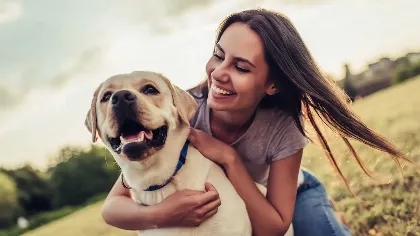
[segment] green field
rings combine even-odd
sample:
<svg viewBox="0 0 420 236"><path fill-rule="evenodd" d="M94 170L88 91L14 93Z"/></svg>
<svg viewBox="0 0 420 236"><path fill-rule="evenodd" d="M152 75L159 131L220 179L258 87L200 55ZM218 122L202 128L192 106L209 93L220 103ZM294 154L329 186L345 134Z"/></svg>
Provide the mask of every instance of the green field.
<svg viewBox="0 0 420 236"><path fill-rule="evenodd" d="M365 176L344 146L337 137L331 135L329 139L333 150L345 175L349 180L352 190L357 194L357 198L351 197L338 175L334 173L327 159L316 145L312 144L305 150L304 165L316 174L326 186L330 195L335 199L338 209L345 212L346 219L355 235L420 235L420 172L409 165L404 166L405 181L400 180L397 166L389 156L360 144L354 143L359 154L368 165L380 178L390 180L391 184L385 184L374 181ZM353 107L358 115L371 127L390 139L413 160L420 162L420 76L404 83L382 91L354 103ZM135 235L134 233L120 230L107 226L102 220L100 215L101 201L57 221L39 228L26 234L27 236L74 235Z"/></svg>

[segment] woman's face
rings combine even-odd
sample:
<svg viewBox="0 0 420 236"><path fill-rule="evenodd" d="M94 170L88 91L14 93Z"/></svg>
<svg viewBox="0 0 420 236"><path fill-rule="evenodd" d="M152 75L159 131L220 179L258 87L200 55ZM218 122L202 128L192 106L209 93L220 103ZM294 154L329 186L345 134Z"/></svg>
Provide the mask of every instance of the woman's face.
<svg viewBox="0 0 420 236"><path fill-rule="evenodd" d="M206 66L206 70L208 78L209 93L208 100L208 106L214 110L227 111L238 111L242 110L255 109L263 97L267 94L274 94L276 90L273 86L272 82L268 80L268 66L265 60L263 44L259 35L249 28L246 24L240 23L234 23L226 29L215 47L213 55L208 62Z"/></svg>

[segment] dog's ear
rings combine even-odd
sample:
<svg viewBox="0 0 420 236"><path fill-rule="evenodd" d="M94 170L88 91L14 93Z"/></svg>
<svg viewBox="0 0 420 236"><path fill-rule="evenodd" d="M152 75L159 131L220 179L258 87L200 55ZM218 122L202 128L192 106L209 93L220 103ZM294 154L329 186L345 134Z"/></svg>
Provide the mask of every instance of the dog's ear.
<svg viewBox="0 0 420 236"><path fill-rule="evenodd" d="M189 126L191 122L189 122L194 116L197 110L198 106L198 105L194 98L187 92L172 84L167 78L162 75L159 76L162 76L167 84L171 91L174 104L175 108L176 107L181 120Z"/></svg>
<svg viewBox="0 0 420 236"><path fill-rule="evenodd" d="M174 85L172 85L173 87L172 95L174 102L175 107L176 107L181 118L187 125L190 125L190 121L194 116L197 110L198 105L194 98L187 92L186 91L181 89Z"/></svg>
<svg viewBox="0 0 420 236"><path fill-rule="evenodd" d="M101 87L101 84L96 90L94 93L93 98L91 103L91 107L88 112L86 116L85 123L85 125L88 130L92 135L92 141L94 144L97 140L97 116L96 105L98 97L98 94Z"/></svg>

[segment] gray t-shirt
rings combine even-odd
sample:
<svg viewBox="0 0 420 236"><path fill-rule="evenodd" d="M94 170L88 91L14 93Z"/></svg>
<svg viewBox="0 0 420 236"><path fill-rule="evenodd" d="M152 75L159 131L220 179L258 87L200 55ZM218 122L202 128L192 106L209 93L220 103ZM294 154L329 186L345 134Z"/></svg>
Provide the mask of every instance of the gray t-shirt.
<svg viewBox="0 0 420 236"><path fill-rule="evenodd" d="M237 140L231 144L239 154L245 166L255 181L265 186L267 185L270 164L274 161L290 156L308 144L308 139L301 134L294 122L293 117L278 109L258 108L253 122L245 133ZM210 110L207 104L207 99L195 99L198 103L198 110L191 122L191 127L202 130L212 136L210 126ZM302 179L302 172L299 175L298 186ZM301 122L303 127L303 122Z"/></svg>

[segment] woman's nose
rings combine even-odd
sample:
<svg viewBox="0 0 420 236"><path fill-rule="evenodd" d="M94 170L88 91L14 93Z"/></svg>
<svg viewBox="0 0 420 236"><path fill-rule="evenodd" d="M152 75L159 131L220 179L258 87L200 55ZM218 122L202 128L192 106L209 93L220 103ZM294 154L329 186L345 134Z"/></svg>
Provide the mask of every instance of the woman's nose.
<svg viewBox="0 0 420 236"><path fill-rule="evenodd" d="M223 64L221 64L215 68L211 74L212 79L213 79L220 82L227 82L229 79L229 74L227 69L225 65Z"/></svg>

